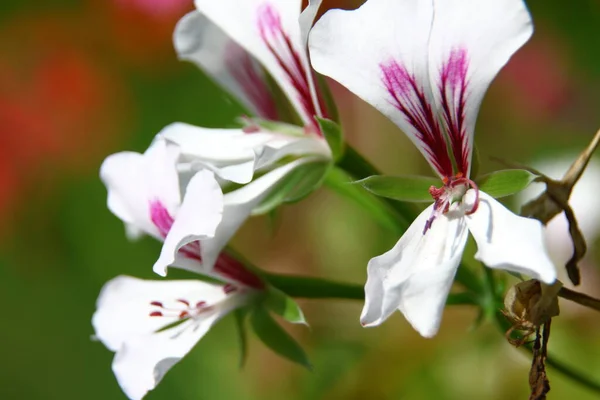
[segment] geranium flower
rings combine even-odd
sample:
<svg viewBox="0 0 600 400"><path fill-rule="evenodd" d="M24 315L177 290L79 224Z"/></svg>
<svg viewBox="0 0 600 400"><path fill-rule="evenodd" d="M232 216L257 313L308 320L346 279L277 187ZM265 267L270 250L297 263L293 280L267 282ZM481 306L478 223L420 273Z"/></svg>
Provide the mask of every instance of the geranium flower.
<svg viewBox="0 0 600 400"><path fill-rule="evenodd" d="M126 276L119 276L108 282L103 288L97 302L97 310L93 317L95 336L108 348L116 353L112 365L113 371L122 389L130 399L141 399L151 390L155 388L169 369L188 353L216 322L235 309L250 305L263 288L259 278L246 271L244 283L228 284L214 284L196 280L182 280L160 281L142 280ZM238 261L224 254L217 263L219 270L238 270L244 268Z"/></svg>
<svg viewBox="0 0 600 400"><path fill-rule="evenodd" d="M302 0L224 0L216 2L211 0L198 0L194 2L197 10L186 15L177 25L174 36L175 47L180 58L194 63L241 102L252 114L275 121L284 121L284 106L278 102L269 79L273 80L291 103L303 126L311 127L313 131L318 132L314 116L327 117L327 111L314 81L307 54L307 37L321 2L312 0L307 8L300 15Z"/></svg>
<svg viewBox="0 0 600 400"><path fill-rule="evenodd" d="M203 274L212 274L214 265L228 241L250 213L287 173L305 160L292 162L254 180L252 184L233 191L224 195L212 171L208 168L189 174L179 172L180 148L159 136L144 154L132 152L122 152L111 155L102 164L100 175L108 190L108 208L125 223L128 235L133 238L145 234L164 241L160 256L154 266L154 272L164 276L168 265ZM222 277L223 271L216 270L217 276ZM217 172L221 172L218 167L213 167ZM233 281L240 281L233 276Z"/></svg>
<svg viewBox="0 0 600 400"><path fill-rule="evenodd" d="M144 154L129 152L117 153L107 158L101 167L101 176L108 189L108 205L110 210L125 222L129 234L133 237L146 234L165 241L161 255L155 266L156 271L163 274L168 264L217 279L224 284L213 284L195 280L175 281L147 281L125 276L118 277L106 283L98 300L93 322L97 338L116 354L113 363L113 370L122 389L132 399L140 399L157 385L167 371L188 352L218 320L236 308L247 306L265 287L264 282L236 259L221 251L227 240L215 240L215 233L221 230L221 237L231 235L231 226L239 225L240 215L245 215L259 200L246 190L231 196L223 194L212 172L204 170L194 174L186 185L181 185L176 163L179 156L178 147L157 139ZM265 184L264 176L255 182Z"/></svg>
<svg viewBox="0 0 600 400"><path fill-rule="evenodd" d="M300 16L301 1L243 1L196 2L198 10L187 15L179 23L174 34L176 47L181 58L194 61L219 83L239 97L241 102L263 119L250 121L243 129L208 129L177 122L166 127L156 136L154 147L160 142L174 154L168 163L176 162L176 171L169 167L172 182L178 176L182 192L188 191L189 207L184 200L179 213L189 213L190 217L175 218L168 207L164 208L176 223L165 241L161 256L154 268L155 272L165 276L167 265L181 266L180 250L192 242L200 242L204 272L209 271L219 253L246 218L295 171L302 175L298 180L313 179L315 187L332 159L331 151L315 117L326 117L315 85L307 54L307 34L321 1L312 1ZM223 220L208 227L219 216L216 199L202 210L199 202L204 195L202 190L209 190L208 198L215 196L216 188L207 184L209 175L203 174L204 188L185 185L200 184L193 174L211 171L219 185L226 192L223 204ZM103 175L109 189L119 186L129 190L132 186L116 184L128 176L124 171L128 166L118 164L133 157L120 154L103 167ZM282 103L276 101L269 80L277 83L299 116L299 125L287 124L275 109ZM155 169L157 177L165 174L164 164L146 165L142 169ZM321 175L308 173L308 169L315 167L322 171ZM119 209L109 202L111 209L118 215ZM290 190L290 185L283 185L285 190ZM288 198L283 194L281 202Z"/></svg>
<svg viewBox="0 0 600 400"><path fill-rule="evenodd" d="M450 289L470 231L478 246L476 258L489 267L526 274L550 284L556 279L556 271L546 253L541 223L515 215L490 196L478 190L470 175L475 120L483 96L493 78L510 57L533 34L530 16L522 0L369 0L355 11L331 10L317 22L310 35L310 54L315 70L338 81L391 119L407 134L442 180L442 187L429 189L434 203L421 213L394 247L387 253L369 260L368 279L365 287L366 301L360 321L365 326L379 325L398 309L421 335L431 338L438 330L445 302Z"/></svg>

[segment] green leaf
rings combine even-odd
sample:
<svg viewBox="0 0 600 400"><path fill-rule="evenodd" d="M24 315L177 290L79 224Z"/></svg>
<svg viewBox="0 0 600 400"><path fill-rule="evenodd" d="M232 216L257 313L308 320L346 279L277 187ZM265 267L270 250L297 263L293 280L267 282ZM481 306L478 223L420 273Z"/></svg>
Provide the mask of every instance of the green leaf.
<svg viewBox="0 0 600 400"><path fill-rule="evenodd" d="M282 204L287 203L293 203L303 199L319 187L320 187L331 164L328 162L314 162L300 166L289 174L278 184L252 213L254 215L262 215L270 212Z"/></svg>
<svg viewBox="0 0 600 400"><path fill-rule="evenodd" d="M252 327L260 340L268 347L281 356L306 367L311 370L311 368L307 355L295 339L288 334L271 316L268 311L264 306L260 305L253 309L250 319Z"/></svg>
<svg viewBox="0 0 600 400"><path fill-rule="evenodd" d="M296 324L301 324L308 325L301 309L295 301L280 290L270 285L267 292L267 296L264 303L267 308L276 314L280 316L289 322Z"/></svg>
<svg viewBox="0 0 600 400"><path fill-rule="evenodd" d="M248 348L246 327L244 322L247 314L247 309L235 309L234 313L240 347L240 368L243 368L247 360Z"/></svg>
<svg viewBox="0 0 600 400"><path fill-rule="evenodd" d="M518 192L524 189L537 178L537 175L525 170L519 169L509 169L507 170L502 170L487 174L478 179L477 182L479 189L492 197L497 198L508 196Z"/></svg>
<svg viewBox="0 0 600 400"><path fill-rule="evenodd" d="M442 183L439 179L420 176L393 176L375 175L355 182L370 192L378 196L406 202L434 202L429 192L430 186L438 186Z"/></svg>
<svg viewBox="0 0 600 400"><path fill-rule="evenodd" d="M340 125L333 121L323 118L315 117L332 153L332 157L334 162L340 159L344 152L344 144L343 133Z"/></svg>

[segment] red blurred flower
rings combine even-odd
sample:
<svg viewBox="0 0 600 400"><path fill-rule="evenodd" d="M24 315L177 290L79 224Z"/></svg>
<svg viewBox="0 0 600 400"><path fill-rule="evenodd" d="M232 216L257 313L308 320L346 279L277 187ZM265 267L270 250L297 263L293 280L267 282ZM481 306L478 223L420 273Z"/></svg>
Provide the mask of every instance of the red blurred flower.
<svg viewBox="0 0 600 400"><path fill-rule="evenodd" d="M68 169L89 171L95 169L115 138L125 103L123 94L118 81L84 50L76 41L84 30L65 18L28 16L14 19L0 31L0 183L0 226L6 226L2 221L10 214L23 191L42 176L46 178L56 170ZM19 38L18 44L13 38Z"/></svg>

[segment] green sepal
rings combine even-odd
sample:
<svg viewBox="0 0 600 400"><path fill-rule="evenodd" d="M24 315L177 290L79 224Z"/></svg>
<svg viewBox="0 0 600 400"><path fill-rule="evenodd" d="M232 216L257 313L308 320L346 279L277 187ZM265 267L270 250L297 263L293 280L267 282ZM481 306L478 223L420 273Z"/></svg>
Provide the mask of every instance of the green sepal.
<svg viewBox="0 0 600 400"><path fill-rule="evenodd" d="M313 162L300 166L286 176L276 187L272 189L268 196L262 201L260 205L253 210L252 215L262 215L270 212L282 204L287 203L293 203L303 199L319 187L320 187L331 164L328 162L323 161L321 162Z"/></svg>
<svg viewBox="0 0 600 400"><path fill-rule="evenodd" d="M241 123L247 128L259 128L264 131L278 133L296 137L301 137L305 136L305 132L303 127L296 125L284 122L267 120L256 117L248 118L250 117L244 117L239 119L240 123Z"/></svg>
<svg viewBox="0 0 600 400"><path fill-rule="evenodd" d="M316 82L317 90L322 94L322 98L325 106L325 110L321 110L330 120L340 123L339 115L336 103L324 76L319 74L315 74L316 78Z"/></svg>
<svg viewBox="0 0 600 400"><path fill-rule="evenodd" d="M267 290L266 297L263 304L271 311L285 319L287 321L296 324L303 324L309 326L300 307L293 299L280 290L270 285Z"/></svg>
<svg viewBox="0 0 600 400"><path fill-rule="evenodd" d="M237 330L240 349L240 361L239 363L240 369L243 368L246 362L248 353L248 342L245 321L248 311L246 308L239 308L234 311L234 314Z"/></svg>
<svg viewBox="0 0 600 400"><path fill-rule="evenodd" d="M319 125L320 129L328 144L332 154L332 158L334 162L338 161L342 157L344 152L345 146L344 142L343 133L340 125L334 121L318 117L315 117Z"/></svg>
<svg viewBox="0 0 600 400"><path fill-rule="evenodd" d="M524 189L537 178L537 175L522 169L508 169L494 172L484 175L479 179L476 182L481 191L495 198L505 197L516 193Z"/></svg>
<svg viewBox="0 0 600 400"><path fill-rule="evenodd" d="M311 370L311 365L305 352L295 339L288 334L273 318L267 309L263 304L258 304L252 311L250 315L251 326L258 337L264 344L276 353L285 358L291 361L299 364Z"/></svg>
<svg viewBox="0 0 600 400"><path fill-rule="evenodd" d="M429 192L430 186L438 186L442 183L439 179L421 176L394 176L374 175L353 183L359 184L368 191L378 196L405 202L432 202L433 200Z"/></svg>

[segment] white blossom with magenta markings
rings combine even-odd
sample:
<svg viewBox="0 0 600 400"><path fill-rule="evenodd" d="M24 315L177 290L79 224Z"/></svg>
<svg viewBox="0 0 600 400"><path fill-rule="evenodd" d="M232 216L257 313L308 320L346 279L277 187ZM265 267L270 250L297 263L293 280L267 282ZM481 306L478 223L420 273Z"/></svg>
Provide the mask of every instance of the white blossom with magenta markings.
<svg viewBox="0 0 600 400"><path fill-rule="evenodd" d="M260 117L272 120L281 120L281 112L269 86L267 74L271 76L286 96L305 127L310 127L313 131L318 132L314 117L327 117L327 110L316 86L307 53L307 36L322 0L312 0L302 13L300 0L222 0L217 2L210 0L198 0L194 2L197 10L186 15L177 25L174 36L175 46L180 59L192 61L242 102L251 112Z"/></svg>
<svg viewBox="0 0 600 400"><path fill-rule="evenodd" d="M154 266L155 272L165 276L168 265L203 274L212 274L215 264L229 240L252 211L278 182L297 166L311 160L307 158L297 160L278 168L256 179L250 184L224 195L214 174L209 167L188 174L179 172L179 161L182 157L180 147L159 136L144 154L132 152L120 152L107 157L101 168L101 177L108 190L108 208L124 222L131 236L146 234L164 241L160 256ZM221 174L223 169L212 167ZM221 278L223 271L216 271Z"/></svg>
<svg viewBox="0 0 600 400"><path fill-rule="evenodd" d="M157 386L167 371L191 350L216 322L235 309L249 305L262 288L256 284L261 281L255 276L249 283L253 286L247 286L241 283L220 285L194 280L150 281L126 276L120 276L105 284L97 301L97 310L92 318L96 337L108 348L116 353L112 365L113 371L121 388L129 398L135 400L140 399ZM231 263L227 268L237 268L237 261L225 255L218 263Z"/></svg>
<svg viewBox="0 0 600 400"><path fill-rule="evenodd" d="M431 337L437 333L445 304L470 231L478 246L476 258L489 267L526 274L549 284L556 280L556 271L548 257L543 239L542 225L537 221L515 215L490 196L480 191L470 177L475 121L485 91L497 73L513 54L532 34L531 18L522 0L369 0L355 11L331 10L318 21L310 35L309 45L312 62L317 71L338 81L391 119L407 134L442 180L442 187L429 189L435 203L423 211L393 248L385 254L371 259L368 265L368 279L365 287L366 301L360 321L365 326L379 325L398 309L422 336Z"/></svg>
<svg viewBox="0 0 600 400"><path fill-rule="evenodd" d="M321 1L312 1L302 14L300 1L269 0L240 2L227 1L211 2L196 1L197 10L187 15L179 22L174 35L175 45L180 57L195 63L224 87L240 98L241 102L260 117L278 121L268 127L253 123L242 129L209 129L182 123L174 123L166 127L157 135L155 142L164 141L176 154L177 173L183 190L195 173L210 172L216 176L216 181L224 188L232 183L243 185L238 189L228 192L223 198L222 219L211 237L200 237L204 272L209 270L224 246L254 209L293 172L302 168L331 163L332 154L315 118L325 116L308 61L306 39ZM185 222L176 222L159 258L154 269L158 274L165 275L167 265L179 266L179 249L199 240L192 223L179 229ZM298 113L301 126L280 123L272 93L267 82L267 74L272 77ZM236 16L228 15L234 9Z"/></svg>
<svg viewBox="0 0 600 400"><path fill-rule="evenodd" d="M158 138L144 154L129 152L117 153L107 158L101 167L101 176L108 189L108 205L110 210L125 222L129 232L136 235L147 234L164 241L162 253L154 268L160 272L170 265L219 279L224 284L211 284L196 280L176 281L146 281L124 276L115 278L105 285L98 300L93 322L97 338L116 354L113 363L113 370L122 389L132 399L140 399L157 385L167 371L192 348L217 321L234 309L248 305L257 293L264 289L264 283L240 262L222 251L233 229L257 200L254 193L239 195L234 200L223 194L212 172L205 170L195 173L187 185L181 185L176 163L179 156L178 147Z"/></svg>

